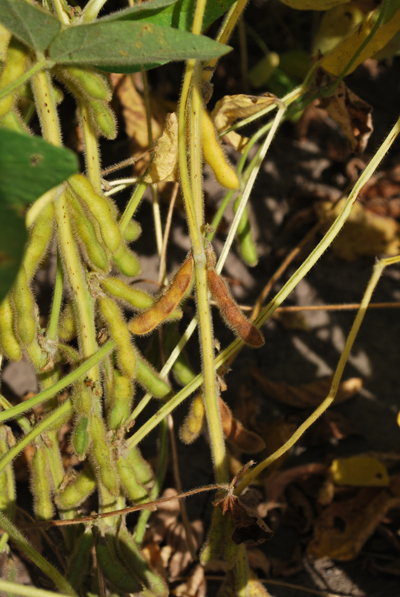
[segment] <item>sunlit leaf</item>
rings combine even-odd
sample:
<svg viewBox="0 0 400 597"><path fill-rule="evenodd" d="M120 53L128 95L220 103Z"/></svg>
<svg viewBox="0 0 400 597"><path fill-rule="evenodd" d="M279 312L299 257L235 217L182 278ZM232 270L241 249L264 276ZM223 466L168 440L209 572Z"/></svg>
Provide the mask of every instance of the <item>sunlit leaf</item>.
<svg viewBox="0 0 400 597"><path fill-rule="evenodd" d="M36 4L34 6L25 0L0 0L0 22L14 35L22 42L34 48L39 51L45 50L60 30L62 22Z"/></svg>

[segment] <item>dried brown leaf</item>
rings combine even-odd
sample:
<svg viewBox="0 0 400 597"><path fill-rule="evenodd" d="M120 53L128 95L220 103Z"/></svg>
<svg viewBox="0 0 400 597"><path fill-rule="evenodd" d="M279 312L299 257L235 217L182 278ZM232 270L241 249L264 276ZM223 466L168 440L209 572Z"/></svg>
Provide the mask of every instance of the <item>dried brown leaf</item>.
<svg viewBox="0 0 400 597"><path fill-rule="evenodd" d="M218 131L221 132L233 125L237 120L246 118L256 113L269 106L276 100L276 96L266 92L263 96L253 96L241 94L230 96L225 96L217 102L211 116ZM224 142L228 143L234 147L238 151L243 152L249 140L247 137L243 137L234 131L232 131L223 137Z"/></svg>
<svg viewBox="0 0 400 597"><path fill-rule="evenodd" d="M252 376L257 380L263 391L276 400L293 407L300 408L316 408L327 396L331 386L332 380L331 376L319 379L313 382L297 386L293 386L283 382L273 382L264 377L261 372L257 367L252 367ZM335 403L342 402L352 397L361 389L363 382L361 378L351 378L341 382L335 399Z"/></svg>
<svg viewBox="0 0 400 597"><path fill-rule="evenodd" d="M305 480L311 475L326 475L328 468L327 466L319 463L310 463L280 472L275 472L263 480L265 491L269 501L273 502L277 502L285 490L288 484L298 480Z"/></svg>
<svg viewBox="0 0 400 597"><path fill-rule="evenodd" d="M169 527L166 537L167 544L171 549L171 556L169 562L169 570L171 578L174 578L182 574L186 568L192 561L192 557L188 545L185 528L182 523L178 523ZM203 539L203 524L201 520L195 520L190 524L192 532L192 536L195 550L199 548Z"/></svg>
<svg viewBox="0 0 400 597"><path fill-rule="evenodd" d="M398 254L400 250L400 227L397 221L390 217L382 217L368 210L360 203L356 202L340 234L336 237L331 245L334 254L339 258L349 262L363 256L369 256L373 257L384 254L389 256ZM337 203L327 217L321 232L326 232L341 210L345 199ZM323 216L332 206L330 202L319 202L314 205L318 216Z"/></svg>
<svg viewBox="0 0 400 597"><path fill-rule="evenodd" d="M371 111L372 113L372 107L346 87L345 83L342 81L337 88L333 96L326 98L320 100L319 107L326 110L331 118L340 125L344 133L350 142L351 150L360 154L365 150L369 138L373 130Z"/></svg>
<svg viewBox="0 0 400 597"><path fill-rule="evenodd" d="M178 162L178 124L176 112L168 114L162 134L155 143L157 150L148 170L148 173L143 180L148 183L157 183L163 181L179 181Z"/></svg>
<svg viewBox="0 0 400 597"><path fill-rule="evenodd" d="M330 505L320 516L315 523L313 538L308 547L307 551L308 555L314 558L330 558L343 561L355 558L359 553L365 543L375 530L389 509L400 504L399 498L394 498L385 490L373 488L362 488L353 498Z"/></svg>
<svg viewBox="0 0 400 597"><path fill-rule="evenodd" d="M206 593L207 586L206 581L204 575L204 568L199 563L191 572L187 580L183 583L177 586L171 593L177 597L205 597Z"/></svg>

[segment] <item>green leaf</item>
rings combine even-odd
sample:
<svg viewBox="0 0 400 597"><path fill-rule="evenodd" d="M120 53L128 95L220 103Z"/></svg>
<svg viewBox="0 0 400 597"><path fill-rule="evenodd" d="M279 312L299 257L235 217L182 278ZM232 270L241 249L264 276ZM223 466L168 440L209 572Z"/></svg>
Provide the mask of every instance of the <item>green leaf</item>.
<svg viewBox="0 0 400 597"><path fill-rule="evenodd" d="M62 182L78 170L78 163L77 156L70 150L52 145L40 137L33 137L0 127L0 203L8 202L18 205L32 202L49 190Z"/></svg>
<svg viewBox="0 0 400 597"><path fill-rule="evenodd" d="M185 31L180 31L167 27L162 27L146 22L116 22L99 22L91 24L71 27L61 32L51 44L49 50L51 59L61 64L82 64L103 67L113 68L116 73L119 66L144 65L163 61L195 59L205 60L223 55L232 49L203 36L196 36Z"/></svg>
<svg viewBox="0 0 400 597"><path fill-rule="evenodd" d="M145 18L147 22L151 22L160 26L172 27L180 30L191 31L196 4L196 0L179 0L173 4L168 6L157 12L147 13L146 8L150 9L156 2L161 4L162 0L154 0L151 3L139 5L137 7L109 15L98 22L121 20L136 20ZM203 21L203 31L212 23L226 12L234 4L235 0L208 0ZM137 10L141 7L143 12Z"/></svg>
<svg viewBox="0 0 400 597"><path fill-rule="evenodd" d="M60 21L37 5L33 5L25 0L0 0L0 22L16 37L22 42L39 51L44 51L61 29L61 25Z"/></svg>
<svg viewBox="0 0 400 597"><path fill-rule="evenodd" d="M0 235L0 302L1 302L13 284L21 263L25 244L27 239L27 232L25 227L24 218L18 215L14 207L0 202L0 220L1 224Z"/></svg>
<svg viewBox="0 0 400 597"><path fill-rule="evenodd" d="M143 3L108 15L99 19L98 22L105 22L127 20L135 21L136 20L143 20L153 13L162 11L167 7L171 5L177 4L177 0L152 0L152 1Z"/></svg>

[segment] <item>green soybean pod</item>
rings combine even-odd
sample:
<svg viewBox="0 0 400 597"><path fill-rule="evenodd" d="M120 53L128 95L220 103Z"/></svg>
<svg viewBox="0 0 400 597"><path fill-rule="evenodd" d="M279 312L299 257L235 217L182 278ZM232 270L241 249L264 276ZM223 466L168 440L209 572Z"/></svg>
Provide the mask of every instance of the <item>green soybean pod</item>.
<svg viewBox="0 0 400 597"><path fill-rule="evenodd" d="M0 304L0 350L10 361L19 361L21 358L21 347L15 335L13 327L13 322L14 318L9 293Z"/></svg>
<svg viewBox="0 0 400 597"><path fill-rule="evenodd" d="M9 43L6 60L0 78L0 89L3 89L23 75L25 68L28 55L28 48L13 36ZM17 90L15 90L0 100L0 119L8 113L12 106Z"/></svg>
<svg viewBox="0 0 400 597"><path fill-rule="evenodd" d="M134 378L136 374L136 354L130 340L130 335L127 326L119 309L115 303L110 299L106 297L99 297L99 305L100 311L107 324L111 336L115 342L118 348L118 353L117 357L120 368L130 379Z"/></svg>
<svg viewBox="0 0 400 597"><path fill-rule="evenodd" d="M138 239L142 233L142 229L139 223L135 220L130 220L123 234L124 240L129 243L134 241Z"/></svg>
<svg viewBox="0 0 400 597"><path fill-rule="evenodd" d="M218 559L223 549L223 545L225 538L225 519L223 514L218 506L213 509L211 524L207 538L201 550L199 558L201 565L205 566L212 561Z"/></svg>
<svg viewBox="0 0 400 597"><path fill-rule="evenodd" d="M82 502L86 500L89 495L95 491L96 487L96 482L94 474L89 464L87 463L82 470L66 487L63 491L59 492L55 500L60 510L67 511L77 508Z"/></svg>
<svg viewBox="0 0 400 597"><path fill-rule="evenodd" d="M105 436L105 429L102 419L93 413L89 420L88 430L91 437L91 443L89 451L90 460L96 475L107 489L113 496L117 496L119 492L119 482L112 453L111 448Z"/></svg>
<svg viewBox="0 0 400 597"><path fill-rule="evenodd" d="M13 301L14 312L16 316L16 331L22 343L27 346L33 342L36 331L36 319L34 313L34 299L28 283L25 267L21 266L18 272L12 295Z"/></svg>
<svg viewBox="0 0 400 597"><path fill-rule="evenodd" d="M90 388L89 388L83 383L77 382L72 393L71 397L75 413L79 416L89 416L93 409L95 402L96 398Z"/></svg>
<svg viewBox="0 0 400 597"><path fill-rule="evenodd" d="M102 237L107 248L114 254L120 246L122 240L119 228L112 215L108 201L102 196L96 193L88 179L84 176L80 174L76 174L69 178L69 184L78 197L80 197L99 224Z"/></svg>
<svg viewBox="0 0 400 597"><path fill-rule="evenodd" d="M49 520L53 517L54 511L51 494L52 494L51 480L51 472L49 469L43 446L39 445L36 445L36 449L31 462L30 486L34 499L34 510L37 520Z"/></svg>
<svg viewBox="0 0 400 597"><path fill-rule="evenodd" d="M88 431L89 417L85 416L83 417L79 417L75 420L71 436L71 445L75 454L77 455L80 461L84 460L90 445L90 435Z"/></svg>
<svg viewBox="0 0 400 597"><path fill-rule="evenodd" d="M128 454L124 455L127 462L134 472L136 479L143 485L147 485L153 482L154 476L151 467L148 463L143 457L141 453L139 448L136 446L130 450Z"/></svg>
<svg viewBox="0 0 400 597"><path fill-rule="evenodd" d="M167 597L169 593L167 586L161 577L152 570L137 546L124 524L119 528L118 536L118 540L117 544L118 550L126 567L147 589L152 597Z"/></svg>
<svg viewBox="0 0 400 597"><path fill-rule="evenodd" d="M86 215L79 203L71 193L68 193L68 206L71 212L73 227L79 240L82 244L90 265L93 269L103 273L109 272L110 267L109 260L106 251L97 238L94 225Z"/></svg>
<svg viewBox="0 0 400 597"><path fill-rule="evenodd" d="M140 274L141 270L140 263L135 253L126 246L125 242L121 242L120 246L114 253L112 257L116 265L122 274L128 277L135 277Z"/></svg>
<svg viewBox="0 0 400 597"><path fill-rule="evenodd" d="M39 215L30 230L30 234L23 260L28 282L31 282L34 275L41 262L44 258L52 237L54 228L54 207L51 202Z"/></svg>
<svg viewBox="0 0 400 597"><path fill-rule="evenodd" d="M110 140L116 139L117 132L116 119L113 111L107 103L100 100L86 99L94 125L99 134Z"/></svg>
<svg viewBox="0 0 400 597"><path fill-rule="evenodd" d="M74 589L78 589L82 585L89 574L92 566L92 560L91 553L93 545L93 534L91 528L87 528L78 541L71 556L68 572L66 577L67 581Z"/></svg>
<svg viewBox="0 0 400 597"><path fill-rule="evenodd" d="M240 253L243 259L249 266L253 267L257 265L258 261L257 252L256 247L252 239L250 224L247 205L244 210L237 229L237 235L239 243L239 247ZM240 195L234 203L234 213L236 213L240 203L241 197Z"/></svg>
<svg viewBox="0 0 400 597"><path fill-rule="evenodd" d="M154 303L154 299L152 296L141 290L133 288L120 279L115 277L109 277L102 280L100 283L103 289L116 298L124 302L124 304L136 310L145 310L150 308Z"/></svg>
<svg viewBox="0 0 400 597"><path fill-rule="evenodd" d="M142 586L135 577L130 574L115 555L112 549L110 549L109 540L103 537L99 537L96 547L97 564L108 581L119 591L124 593L135 594L139 593L142 589Z"/></svg>
<svg viewBox="0 0 400 597"><path fill-rule="evenodd" d="M110 85L106 77L94 68L79 66L64 66L57 69L57 74L64 79L70 79L73 83L81 92L91 98L106 101L110 101L112 96Z"/></svg>
<svg viewBox="0 0 400 597"><path fill-rule="evenodd" d="M161 399L165 399L171 392L171 388L156 372L150 364L142 357L137 355L137 371L136 373L138 382L149 392L156 398Z"/></svg>
<svg viewBox="0 0 400 597"><path fill-rule="evenodd" d="M74 314L73 306L70 300L66 305L61 315L59 323L59 338L61 342L68 342L77 336L77 331L76 322Z"/></svg>
<svg viewBox="0 0 400 597"><path fill-rule="evenodd" d="M133 470L121 455L117 460L117 469L123 491L126 496L135 504L141 504L150 501L149 495L143 486L138 481Z"/></svg>
<svg viewBox="0 0 400 597"><path fill-rule="evenodd" d="M110 407L109 416L109 425L110 429L117 429L123 425L130 415L132 402L134 395L134 387L129 377L124 375L115 368L113 372L114 380L114 385Z"/></svg>
<svg viewBox="0 0 400 597"><path fill-rule="evenodd" d="M10 520L13 520L16 502L14 473L12 464L10 462L0 473L0 511L6 514ZM10 437L9 435L11 432L10 428L3 424L0 424L0 457L6 454L11 446L10 445Z"/></svg>

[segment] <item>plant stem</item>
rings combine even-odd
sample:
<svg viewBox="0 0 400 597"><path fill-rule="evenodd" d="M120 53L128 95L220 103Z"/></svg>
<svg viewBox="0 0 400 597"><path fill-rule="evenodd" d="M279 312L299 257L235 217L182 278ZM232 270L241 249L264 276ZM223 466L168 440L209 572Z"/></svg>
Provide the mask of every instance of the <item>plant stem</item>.
<svg viewBox="0 0 400 597"><path fill-rule="evenodd" d="M32 225L40 214L47 206L56 196L58 194L60 194L62 188L63 187L59 186L48 191L35 201L28 211L25 218L25 223L27 230Z"/></svg>
<svg viewBox="0 0 400 597"><path fill-rule="evenodd" d="M150 493L150 501L156 500L160 492L165 476L168 460L168 422L166 417L160 424L159 437L159 455L154 484ZM140 546L141 546L146 528L147 522L151 514L151 510L142 510L139 517L135 532L135 542Z"/></svg>
<svg viewBox="0 0 400 597"><path fill-rule="evenodd" d="M63 0L52 0L54 6L58 17L61 22L65 25L70 25L70 16L67 11L67 3Z"/></svg>
<svg viewBox="0 0 400 597"><path fill-rule="evenodd" d="M346 363L366 312L373 293L385 267L400 262L400 255L392 258L383 259L375 265L372 275L362 299L361 304L347 339L334 375L328 396L323 401L306 420L299 427L287 442L271 455L252 469L247 472L234 491L237 496L267 467L289 450L312 424L325 412L335 399Z"/></svg>
<svg viewBox="0 0 400 597"><path fill-rule="evenodd" d="M41 570L51 579L59 590L67 595L77 597L76 593L69 584L56 569L35 550L26 539L4 514L0 512L0 527L9 535L11 539L24 554ZM31 591L31 587L26 587L30 591L24 595L34 595ZM43 597L43 593L38 590L37 597ZM15 586L14 583L9 583L11 584Z"/></svg>
<svg viewBox="0 0 400 597"><path fill-rule="evenodd" d="M50 68L54 65L52 62L44 58L43 58L37 62L28 70L20 77L16 79L11 83L0 91L0 99L5 97L21 86L27 81L34 75L40 71L46 68Z"/></svg>
<svg viewBox="0 0 400 597"><path fill-rule="evenodd" d="M58 393L76 381L84 375L115 349L115 343L112 341L108 341L91 357L76 369L70 373L53 385L31 398L15 406L4 412L0 412L0 423L15 417L50 399Z"/></svg>
<svg viewBox="0 0 400 597"><path fill-rule="evenodd" d="M52 308L51 311L51 315L49 325L47 331L46 337L50 340L56 341L58 337L58 322L61 308L63 291L63 274L60 254L58 251L57 256L57 260L56 275Z"/></svg>
<svg viewBox="0 0 400 597"><path fill-rule="evenodd" d="M108 0L89 0L83 11L81 19L81 23L86 23L95 20L101 10L107 1Z"/></svg>
<svg viewBox="0 0 400 597"><path fill-rule="evenodd" d="M148 185L148 184L144 182L140 182L136 187L124 211L119 222L119 227L122 235L123 235L140 202Z"/></svg>
<svg viewBox="0 0 400 597"><path fill-rule="evenodd" d="M3 580L0 580L0 591L9 594L24 596L29 597L66 597L66 594L35 588L31 586L23 585Z"/></svg>
<svg viewBox="0 0 400 597"><path fill-rule="evenodd" d="M26 417L21 416L16 419L16 421L21 428L24 433L28 433L31 429L31 425L29 421ZM6 412L13 408L12 405L4 396L0 395L0 405ZM1 550L0 548L0 552L1 554Z"/></svg>
<svg viewBox="0 0 400 597"><path fill-rule="evenodd" d="M93 125L87 102L77 100L78 102L80 117L81 115L80 121L83 134L85 149L85 158L87 175L94 189L97 193L101 193L101 187L100 160L98 148L98 144L96 132Z"/></svg>

